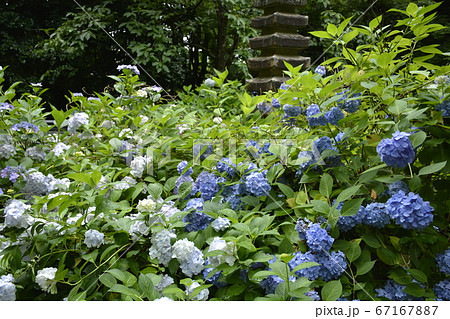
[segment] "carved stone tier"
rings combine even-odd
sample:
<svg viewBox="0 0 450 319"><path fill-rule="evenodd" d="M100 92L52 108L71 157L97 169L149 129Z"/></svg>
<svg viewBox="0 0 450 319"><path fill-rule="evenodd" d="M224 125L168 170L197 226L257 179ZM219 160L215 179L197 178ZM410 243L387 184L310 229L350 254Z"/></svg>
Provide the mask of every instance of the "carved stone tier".
<svg viewBox="0 0 450 319"><path fill-rule="evenodd" d="M310 66L310 58L301 56L299 51L308 48L310 38L297 33L298 28L308 25L308 17L295 13L296 9L307 4L307 0L254 0L254 7L264 9L264 16L252 19L252 26L261 30L261 35L250 40L250 48L261 51L261 57L252 58L248 60L248 66L251 74L258 77L247 81L248 84L247 89L259 93L270 90L276 91L281 84L285 82L288 78L283 72L286 68L283 61L285 61L294 66L303 65L304 70Z"/></svg>

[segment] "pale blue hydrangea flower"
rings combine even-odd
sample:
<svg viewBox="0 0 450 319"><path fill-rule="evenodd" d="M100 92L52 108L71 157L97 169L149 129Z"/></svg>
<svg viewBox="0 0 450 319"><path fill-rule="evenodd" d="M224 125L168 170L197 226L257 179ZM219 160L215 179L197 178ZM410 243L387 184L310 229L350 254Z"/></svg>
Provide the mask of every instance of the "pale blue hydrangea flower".
<svg viewBox="0 0 450 319"><path fill-rule="evenodd" d="M11 126L11 130L15 131L19 131L23 129L27 131L30 130L34 131L34 133L36 133L40 130L39 127L34 124L32 124L24 121L17 124L15 124Z"/></svg>
<svg viewBox="0 0 450 319"><path fill-rule="evenodd" d="M298 155L299 168L298 169L296 173L296 178L300 179L310 166L316 163L316 160L312 151L301 151Z"/></svg>
<svg viewBox="0 0 450 319"><path fill-rule="evenodd" d="M52 287L56 286L56 281L54 281L57 270L57 268L52 267L48 267L43 269L39 270L35 278L35 282L39 285L42 290L48 292L52 291Z"/></svg>
<svg viewBox="0 0 450 319"><path fill-rule="evenodd" d="M220 189L219 184L222 180L222 179L217 178L219 177L214 174L206 171L202 171L197 178L195 182L195 186L196 190L200 192L201 196L204 200L211 200L216 194L219 190Z"/></svg>
<svg viewBox="0 0 450 319"><path fill-rule="evenodd" d="M305 253L300 252L294 253L294 258L289 261L288 265L291 271L295 269L299 265L305 262L318 262L316 255L309 251ZM294 273L299 277L305 277L312 281L316 280L319 276L319 273L321 266L313 266L308 268L300 269Z"/></svg>
<svg viewBox="0 0 450 319"><path fill-rule="evenodd" d="M150 258L159 260L158 261L162 264L167 267L169 263L172 258L173 252L173 248L171 242L172 238L177 238L173 231L170 231L166 229L163 229L152 236L151 241L152 245L149 250L149 254Z"/></svg>
<svg viewBox="0 0 450 319"><path fill-rule="evenodd" d="M204 83L206 86L210 87L214 87L216 84L216 82L212 79L209 78L205 80Z"/></svg>
<svg viewBox="0 0 450 319"><path fill-rule="evenodd" d="M15 183L20 176L26 176L24 175L25 169L21 166L20 165L16 167L14 166L7 166L0 172L0 176L3 178L8 178L11 182Z"/></svg>
<svg viewBox="0 0 450 319"><path fill-rule="evenodd" d="M16 287L14 284L14 277L10 274L8 275L4 275L0 277L0 301L15 301L16 299Z"/></svg>
<svg viewBox="0 0 450 319"><path fill-rule="evenodd" d="M338 152L338 151L336 147L332 145L332 142L330 138L326 136L324 136L313 141L312 146L312 151L315 159L319 162L319 159L323 159L323 160L326 165L333 166L337 166L341 164L341 159L339 155L335 155L327 156L324 158L323 157L324 151L328 150L336 152Z"/></svg>
<svg viewBox="0 0 450 319"><path fill-rule="evenodd" d="M257 108L261 113L263 115L269 114L272 110L272 105L269 103L265 102L261 102L257 104Z"/></svg>
<svg viewBox="0 0 450 319"><path fill-rule="evenodd" d="M218 217L218 218L214 220L211 224L211 225L216 232L218 232L226 229L231 226L231 221L227 218L222 217Z"/></svg>
<svg viewBox="0 0 450 319"><path fill-rule="evenodd" d="M395 182L390 184L387 193L387 195L392 196L396 194L397 192L401 190L405 192L405 193L409 193L410 191L409 187L408 186L405 182L401 181L397 181Z"/></svg>
<svg viewBox="0 0 450 319"><path fill-rule="evenodd" d="M120 71L124 69L127 69L138 75L140 75L140 72L138 68L136 67L138 66L132 65L119 65L118 67L117 65L117 70Z"/></svg>
<svg viewBox="0 0 450 319"><path fill-rule="evenodd" d="M312 300L313 301L321 301L321 300L320 296L318 292L314 290L312 290L307 292L303 295L310 297Z"/></svg>
<svg viewBox="0 0 450 319"><path fill-rule="evenodd" d="M441 272L446 273L444 274L450 275L450 249L447 249L444 253L438 254L436 256L436 262L437 266Z"/></svg>
<svg viewBox="0 0 450 319"><path fill-rule="evenodd" d="M381 140L376 149L382 161L383 161L389 166L397 168L403 168L414 161L415 156L415 152L412 144L408 137L410 134L405 132L401 132L397 131L393 135L392 139L385 139Z"/></svg>
<svg viewBox="0 0 450 319"><path fill-rule="evenodd" d="M28 215L28 211L30 211L31 207L30 205L27 205L20 201L13 198L7 205L4 210L5 221L4 222L7 227L26 228L31 224L31 220L32 218Z"/></svg>
<svg viewBox="0 0 450 319"><path fill-rule="evenodd" d="M233 177L235 174L236 165L228 158L223 158L217 163L216 167L217 171L221 173L225 173L226 172L228 177Z"/></svg>
<svg viewBox="0 0 450 319"><path fill-rule="evenodd" d="M161 279L161 280L156 286L155 284L155 289L160 292L162 292L164 288L165 288L173 284L174 284L174 279L168 275L166 273Z"/></svg>
<svg viewBox="0 0 450 319"><path fill-rule="evenodd" d="M214 237L214 238L209 247L207 252L216 251L221 251L221 255L211 256L207 257L207 260L212 267L216 267L226 262L229 266L233 266L236 259L234 256L236 252L236 248L234 242L227 242L219 237Z"/></svg>
<svg viewBox="0 0 450 319"><path fill-rule="evenodd" d="M186 166L187 168L188 162L186 161L181 161L177 166L177 170L179 174L185 176L189 176L193 173L193 169L192 168L188 168L185 172Z"/></svg>
<svg viewBox="0 0 450 319"><path fill-rule="evenodd" d="M0 158L7 159L8 159L16 154L16 149L13 145L9 144L2 144L4 145L0 145Z"/></svg>
<svg viewBox="0 0 450 319"><path fill-rule="evenodd" d="M74 115L68 119L68 129L69 133L74 134L76 133L77 129L83 125L87 125L89 122L89 115L83 112L79 112L79 113L72 114Z"/></svg>
<svg viewBox="0 0 450 319"><path fill-rule="evenodd" d="M42 148L38 146L34 146L26 149L25 154L25 156L30 158L36 161L42 161L45 159L46 155L46 154L42 149Z"/></svg>
<svg viewBox="0 0 450 319"><path fill-rule="evenodd" d="M404 285L398 284L398 283L390 279L384 284L386 285L382 288L378 288L374 290L377 292L377 297L383 297L388 299L392 301L404 301L411 300L410 296L403 290L407 287Z"/></svg>
<svg viewBox="0 0 450 319"><path fill-rule="evenodd" d="M130 174L137 178L141 178L146 170L149 163L149 159L145 156L138 156L134 157L130 164L130 168L131 168Z"/></svg>
<svg viewBox="0 0 450 319"><path fill-rule="evenodd" d="M306 110L307 119L309 126L313 127L316 126L321 126L326 125L325 118L323 115L318 115L322 113L321 112L320 107L316 104L311 104Z"/></svg>
<svg viewBox="0 0 450 319"><path fill-rule="evenodd" d="M91 247L98 248L103 244L104 244L104 234L96 230L93 230L91 229L87 231L86 230L84 243L86 244L88 248L93 248Z"/></svg>
<svg viewBox="0 0 450 319"><path fill-rule="evenodd" d="M70 149L70 146L67 145L61 142L60 142L56 144L53 149L52 152L54 152L55 156L59 156L66 151Z"/></svg>
<svg viewBox="0 0 450 319"><path fill-rule="evenodd" d="M415 229L420 230L430 225L434 217L432 213L435 210L430 205L428 201L424 201L419 195L411 192L407 195L404 191L399 191L386 202L387 212L396 223L406 229Z"/></svg>
<svg viewBox="0 0 450 319"><path fill-rule="evenodd" d="M204 263L203 254L197 247L195 247L194 243L185 238L186 239L178 240L173 246L173 253L172 257L177 259L179 261L182 272L189 277L198 274L202 271Z"/></svg>
<svg viewBox="0 0 450 319"><path fill-rule="evenodd" d="M316 255L317 261L321 266L319 270L319 276L323 279L321 280L327 281L334 280L340 277L344 272L347 267L347 265L344 253L341 251L334 251L329 254L324 252L319 253Z"/></svg>
<svg viewBox="0 0 450 319"><path fill-rule="evenodd" d="M186 286L186 290L185 290L188 300L206 301L207 300L209 295L209 291L208 289L204 289L199 292L198 294L193 297L190 296L193 292L195 288L200 287L200 284L197 282L192 282L190 286Z"/></svg>
<svg viewBox="0 0 450 319"><path fill-rule="evenodd" d="M300 239L305 240L306 240L306 232L308 229L313 223L309 219L305 218L299 218L295 226L295 230L298 232Z"/></svg>
<svg viewBox="0 0 450 319"><path fill-rule="evenodd" d="M325 66L320 65L318 66L317 66L314 72L323 76L326 75L326 70Z"/></svg>
<svg viewBox="0 0 450 319"><path fill-rule="evenodd" d="M0 111L10 111L14 109L14 106L12 104L5 102L1 103L0 104Z"/></svg>
<svg viewBox="0 0 450 319"><path fill-rule="evenodd" d="M276 98L272 98L272 99L271 103L273 108L281 108L281 104L279 100Z"/></svg>

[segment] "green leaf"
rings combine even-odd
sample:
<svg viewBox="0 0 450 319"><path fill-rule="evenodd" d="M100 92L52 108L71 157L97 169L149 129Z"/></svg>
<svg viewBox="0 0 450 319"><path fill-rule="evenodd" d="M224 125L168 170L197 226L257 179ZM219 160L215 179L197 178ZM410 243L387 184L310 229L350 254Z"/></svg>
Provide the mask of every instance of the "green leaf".
<svg viewBox="0 0 450 319"><path fill-rule="evenodd" d="M139 288L141 289L145 296L148 300L152 300L156 299L160 297L159 293L155 288L153 283L150 277L150 274L140 274L139 277Z"/></svg>
<svg viewBox="0 0 450 319"><path fill-rule="evenodd" d="M418 132L413 134L409 137L411 141L414 148L416 148L423 144L423 143L426 139L426 133L422 131Z"/></svg>
<svg viewBox="0 0 450 319"><path fill-rule="evenodd" d="M403 269L396 269L390 273L388 277L398 283L402 285L406 285L412 282L412 277L406 273Z"/></svg>
<svg viewBox="0 0 450 319"><path fill-rule="evenodd" d="M396 100L393 105L390 106L388 110L393 113L397 115L399 115L403 113L407 107L407 102L403 100Z"/></svg>
<svg viewBox="0 0 450 319"><path fill-rule="evenodd" d="M421 271L417 269L406 269L406 271L412 275L414 279L423 283L427 283L427 276Z"/></svg>
<svg viewBox="0 0 450 319"><path fill-rule="evenodd" d="M353 241L355 242L351 242L349 247L345 253L346 256L349 261L352 262L356 260L361 254L361 249L359 245L359 242Z"/></svg>
<svg viewBox="0 0 450 319"><path fill-rule="evenodd" d="M319 193L328 199L329 199L331 195L333 184L333 180L331 176L329 174L325 173L322 176L319 187Z"/></svg>
<svg viewBox="0 0 450 319"><path fill-rule="evenodd" d="M344 31L348 25L352 18L353 17L348 17L350 18L345 19L339 26L337 29L337 35L340 36ZM345 35L344 36L345 38Z"/></svg>
<svg viewBox="0 0 450 319"><path fill-rule="evenodd" d="M338 196L336 200L336 204L338 204L345 201L354 195L358 192L361 186L362 185L354 185L356 186L352 186L342 191Z"/></svg>
<svg viewBox="0 0 450 319"><path fill-rule="evenodd" d="M292 271L294 273L302 269L308 268L311 267L318 266L320 265L316 262L304 262L295 267Z"/></svg>
<svg viewBox="0 0 450 319"><path fill-rule="evenodd" d="M227 288L226 293L227 296L235 296L239 295L243 292L245 291L245 285L239 284L235 284Z"/></svg>
<svg viewBox="0 0 450 319"><path fill-rule="evenodd" d="M88 174L80 173L72 173L67 175L68 178L78 181L83 182L93 187L96 185L92 185L92 180Z"/></svg>
<svg viewBox="0 0 450 319"><path fill-rule="evenodd" d="M103 273L99 278L100 282L106 286L106 287L110 288L114 285L117 284L116 278L112 275L108 273Z"/></svg>
<svg viewBox="0 0 450 319"><path fill-rule="evenodd" d="M82 255L82 257L83 259L92 263L95 263L95 261L98 255L99 251L97 249L92 252L88 254Z"/></svg>
<svg viewBox="0 0 450 319"><path fill-rule="evenodd" d="M357 30L352 30L352 31L345 34L344 34L342 38L345 43L347 43L349 42L359 35L359 31Z"/></svg>
<svg viewBox="0 0 450 319"><path fill-rule="evenodd" d="M314 32L309 32L311 35L321 38L333 39L333 36L328 33L329 32L323 31L312 31Z"/></svg>
<svg viewBox="0 0 450 319"><path fill-rule="evenodd" d="M419 9L417 5L415 3L411 2L410 2L406 9L407 14L408 14L413 17L415 17L417 14L418 9Z"/></svg>
<svg viewBox="0 0 450 319"><path fill-rule="evenodd" d="M341 297L342 293L342 285L340 281L336 280L335 281L331 281L326 283L323 287L321 293L323 302L324 301L334 301Z"/></svg>
<svg viewBox="0 0 450 319"><path fill-rule="evenodd" d="M163 187L159 184L149 184L147 188L148 192L148 194L152 196L154 200L158 200L161 196L163 189Z"/></svg>
<svg viewBox="0 0 450 319"><path fill-rule="evenodd" d="M134 300L141 300L141 298L139 296L139 294L135 289L129 288L123 285L118 284L114 284L108 291L120 293L133 299Z"/></svg>
<svg viewBox="0 0 450 319"><path fill-rule="evenodd" d="M286 197L287 199L296 197L294 192L290 187L286 185L281 183L277 183L277 185Z"/></svg>
<svg viewBox="0 0 450 319"><path fill-rule="evenodd" d="M126 280L126 275L125 277L124 271L123 271L119 269L114 268L114 269L107 270L106 272L111 274L117 279L123 282Z"/></svg>
<svg viewBox="0 0 450 319"><path fill-rule="evenodd" d="M382 20L382 15L380 15L369 22L369 27L372 31L376 29L381 22Z"/></svg>
<svg viewBox="0 0 450 319"><path fill-rule="evenodd" d="M414 283L407 284L403 291L415 297L420 297L424 296L425 292L425 289L418 283L412 282Z"/></svg>
<svg viewBox="0 0 450 319"><path fill-rule="evenodd" d="M369 261L362 264L358 267L357 268L357 275L363 275L369 272L373 267L376 261Z"/></svg>
<svg viewBox="0 0 450 319"><path fill-rule="evenodd" d="M367 233L362 236L363 241L369 246L373 248L378 248L382 247L382 245L375 235L374 235L371 233Z"/></svg>
<svg viewBox="0 0 450 319"><path fill-rule="evenodd" d="M336 36L337 32L338 32L338 28L333 24L329 23L327 27L327 30L328 34L333 35L331 36Z"/></svg>
<svg viewBox="0 0 450 319"><path fill-rule="evenodd" d="M326 202L319 200L312 200L311 203L313 205L313 209L317 212L324 214L328 214L330 211L330 207Z"/></svg>
<svg viewBox="0 0 450 319"><path fill-rule="evenodd" d="M440 170L446 166L447 161L443 161L445 162L441 162L437 163L424 167L419 171L418 175L426 175L434 173Z"/></svg>
<svg viewBox="0 0 450 319"><path fill-rule="evenodd" d="M51 113L56 123L57 127L60 127L61 125L64 121L66 117L66 115L64 111L56 109L54 106L51 106L52 110Z"/></svg>
<svg viewBox="0 0 450 319"><path fill-rule="evenodd" d="M362 201L363 203L364 198L355 198L357 199L352 199L344 202L344 203L341 209L341 215L344 216L350 216L354 215L358 212L361 207Z"/></svg>
<svg viewBox="0 0 450 319"><path fill-rule="evenodd" d="M91 181L92 181L90 185L92 185L94 187L100 182L102 175L103 174L99 171L97 170L93 170L95 171L91 172Z"/></svg>

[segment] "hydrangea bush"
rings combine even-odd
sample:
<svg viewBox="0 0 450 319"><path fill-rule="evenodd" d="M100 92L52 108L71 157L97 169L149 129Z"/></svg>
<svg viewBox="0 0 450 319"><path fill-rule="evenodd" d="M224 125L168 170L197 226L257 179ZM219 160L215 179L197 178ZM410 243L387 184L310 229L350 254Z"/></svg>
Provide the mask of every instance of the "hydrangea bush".
<svg viewBox="0 0 450 319"><path fill-rule="evenodd" d="M290 78L277 92L250 95L239 82L226 80L227 72L218 72L198 88L188 87L173 98L159 88L139 81L139 69L132 65L119 65L113 90L99 94L69 93L67 108L44 112L43 87L31 86L30 93L16 97L14 86L0 90L0 300L449 300L449 152L448 99L450 67L432 65L428 60L441 53L436 46L420 44L427 34L441 29L428 18L437 5L422 7L410 4L395 29L379 28L382 17L377 17L368 26L347 28L351 19L312 35L335 39L342 55L326 61L313 72L286 64ZM357 37L366 44L356 47L352 40ZM8 67L0 68L0 84Z"/></svg>

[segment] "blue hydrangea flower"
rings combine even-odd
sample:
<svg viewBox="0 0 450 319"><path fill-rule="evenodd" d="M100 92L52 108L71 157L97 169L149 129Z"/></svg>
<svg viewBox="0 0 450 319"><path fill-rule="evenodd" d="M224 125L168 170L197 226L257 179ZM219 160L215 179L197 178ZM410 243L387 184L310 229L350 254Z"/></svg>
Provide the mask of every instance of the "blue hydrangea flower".
<svg viewBox="0 0 450 319"><path fill-rule="evenodd" d="M439 104L435 106L436 110L442 112L442 116L445 117L450 117L450 98L449 100L443 101Z"/></svg>
<svg viewBox="0 0 450 319"><path fill-rule="evenodd" d="M362 215L362 223L374 227L378 228L382 228L386 225L390 223L390 216L387 211L386 205L383 203L372 203L367 205Z"/></svg>
<svg viewBox="0 0 450 319"><path fill-rule="evenodd" d="M333 151L338 152L337 148L336 147L332 145L332 142L330 138L326 136L324 136L313 141L312 148L313 153L316 160L321 158L322 157L325 150L329 150ZM336 155L330 155L332 156L327 156L323 159L325 163L326 164L330 166L337 166L341 164L341 160L340 156Z"/></svg>
<svg viewBox="0 0 450 319"><path fill-rule="evenodd" d="M345 141L348 138L344 135L346 134L342 132L339 132L335 137L335 139L337 143L341 143Z"/></svg>
<svg viewBox="0 0 450 319"><path fill-rule="evenodd" d="M328 123L333 125L337 125L339 120L343 119L344 117L344 113L337 107L332 107L329 111L324 114L325 118Z"/></svg>
<svg viewBox="0 0 450 319"><path fill-rule="evenodd" d="M264 102L262 102L257 104L257 108L261 113L263 115L269 114L272 110L272 105L268 103Z"/></svg>
<svg viewBox="0 0 450 319"><path fill-rule="evenodd" d="M0 277L0 301L15 301L16 299L16 287L14 283L15 280L11 273L7 275L4 275Z"/></svg>
<svg viewBox="0 0 450 319"><path fill-rule="evenodd" d="M447 249L444 253L438 254L436 256L436 262L437 266L441 272L446 273L444 274L450 275L450 249Z"/></svg>
<svg viewBox="0 0 450 319"><path fill-rule="evenodd" d="M362 223L363 219L363 216L366 214L364 206L361 206L356 214L349 216L340 216L337 223L339 230L346 232L351 230L352 229L357 225ZM338 204L337 208L340 212L344 202L343 204L342 202Z"/></svg>
<svg viewBox="0 0 450 319"><path fill-rule="evenodd" d="M216 82L212 79L209 78L205 80L204 83L206 86L210 87L214 87L216 84Z"/></svg>
<svg viewBox="0 0 450 319"><path fill-rule="evenodd" d="M279 100L275 98L273 98L271 104L272 102L272 107L275 108L281 108L281 104Z"/></svg>
<svg viewBox="0 0 450 319"><path fill-rule="evenodd" d="M320 295L319 295L317 291L312 290L307 292L306 291L305 296L311 297L312 301L321 301Z"/></svg>
<svg viewBox="0 0 450 319"><path fill-rule="evenodd" d="M382 288L378 288L374 290L377 292L377 297L383 297L388 299L392 301L404 301L411 300L411 296L407 294L404 290L406 286L400 284L390 279L384 284L386 285Z"/></svg>
<svg viewBox="0 0 450 319"><path fill-rule="evenodd" d="M196 190L200 192L201 193L201 197L205 200L211 200L219 190L220 189L219 184L219 180L217 176L212 173L211 173L204 171L200 173L195 182Z"/></svg>
<svg viewBox="0 0 450 319"><path fill-rule="evenodd" d="M450 301L450 281L449 279L445 279L447 280L444 280L435 285L433 289L438 299L439 298L441 300Z"/></svg>
<svg viewBox="0 0 450 319"><path fill-rule="evenodd" d="M325 66L324 66L318 65L320 66L317 66L314 72L323 76L326 75L326 70Z"/></svg>
<svg viewBox="0 0 450 319"><path fill-rule="evenodd" d="M194 169L190 168L183 173L188 164L188 162L186 161L182 161L177 165L177 169L179 174L188 177L186 176L190 176L193 172L193 170Z"/></svg>
<svg viewBox="0 0 450 319"><path fill-rule="evenodd" d="M302 114L302 108L299 106L294 106L286 104L283 108L284 114L284 118L295 118L298 116Z"/></svg>
<svg viewBox="0 0 450 319"><path fill-rule="evenodd" d="M390 184L387 193L390 197L391 196L395 195L398 191L402 190L403 192L408 193L410 192L410 190L408 186L405 182L401 181L397 181L395 182Z"/></svg>
<svg viewBox="0 0 450 319"><path fill-rule="evenodd" d="M442 76L438 76L434 79L434 83L439 85L440 84L446 84L450 83L450 77L446 75L440 75Z"/></svg>
<svg viewBox="0 0 450 319"><path fill-rule="evenodd" d="M319 270L319 275L324 281L328 281L336 279L340 277L344 272L347 267L347 263L346 262L344 253L341 251L334 251L329 254L324 252L318 253L316 256L317 262L322 265Z"/></svg>
<svg viewBox="0 0 450 319"><path fill-rule="evenodd" d="M4 193L1 187L0 189L0 195L3 195Z"/></svg>
<svg viewBox="0 0 450 319"><path fill-rule="evenodd" d="M229 177L233 177L235 175L235 171L236 165L228 158L223 158L217 163L216 168L218 172L222 173L226 172Z"/></svg>
<svg viewBox="0 0 450 319"><path fill-rule="evenodd" d="M20 131L21 129L28 130L33 130L35 134L36 133L40 130L39 127L33 124L23 121L23 122L16 124L15 124L11 126L11 130L16 131Z"/></svg>
<svg viewBox="0 0 450 319"><path fill-rule="evenodd" d="M311 104L306 110L306 114L308 123L311 127L318 126L326 125L325 119L323 115L317 115L321 113L320 107L316 104Z"/></svg>
<svg viewBox="0 0 450 319"><path fill-rule="evenodd" d="M306 240L306 232L311 225L313 224L309 219L305 218L299 218L297 221L295 228L295 229L298 233L301 240Z"/></svg>
<svg viewBox="0 0 450 319"><path fill-rule="evenodd" d="M14 106L12 104L5 102L4 103L0 103L0 111L7 110L5 111L10 111L14 109Z"/></svg>
<svg viewBox="0 0 450 319"><path fill-rule="evenodd" d="M210 217L199 210L203 209L204 200L200 198L196 198L189 200L184 210L187 211L191 209L195 210L187 215L183 218L183 222L187 223L184 228L186 232L191 232L196 231L203 230L209 226L209 225L214 219Z"/></svg>
<svg viewBox="0 0 450 319"><path fill-rule="evenodd" d="M283 90L289 90L292 86L288 84L284 83L280 85L280 89Z"/></svg>
<svg viewBox="0 0 450 319"><path fill-rule="evenodd" d="M269 276L260 282L259 285L264 289L266 294L274 294L278 285L283 282L285 281L278 276L274 275L269 275Z"/></svg>
<svg viewBox="0 0 450 319"><path fill-rule="evenodd" d="M320 224L315 223L310 225L306 231L305 238L306 236L306 242L310 250L314 252L329 251L335 239L328 235L327 231L325 229L321 228Z"/></svg>
<svg viewBox="0 0 450 319"><path fill-rule="evenodd" d="M406 229L415 229L420 230L428 226L433 220L433 207L431 207L428 201L424 201L419 195L412 192L408 194L402 191L399 191L386 202L387 212L396 223Z"/></svg>
<svg viewBox="0 0 450 319"><path fill-rule="evenodd" d="M316 257L312 252L309 251L305 253L299 252L298 252L294 254L294 258L289 261L288 265L291 271L297 267L299 265L305 262L318 262L318 261ZM319 276L319 273L321 266L314 266L302 269L301 269L295 272L295 274L299 277L306 277L310 280L312 281L316 280Z"/></svg>
<svg viewBox="0 0 450 319"><path fill-rule="evenodd" d="M215 269L212 267L206 267L210 264L208 260L206 260L205 263L205 267L203 271L202 272L203 277L206 283L211 284L218 286L218 288L222 287L227 284L223 282L218 282L219 279L222 273L222 271L218 271L213 275L208 278L208 275Z"/></svg>
<svg viewBox="0 0 450 319"><path fill-rule="evenodd" d="M7 166L0 172L0 176L3 178L8 178L11 182L15 183L17 179L21 176L26 176L24 175L25 169L21 166L20 165L16 167L12 166Z"/></svg>
<svg viewBox="0 0 450 319"><path fill-rule="evenodd" d="M312 151L301 151L298 155L298 161L300 162L299 167L296 173L296 177L299 179L301 178L305 171L307 171L310 166L316 163L316 160Z"/></svg>
<svg viewBox="0 0 450 319"><path fill-rule="evenodd" d="M253 172L251 173L245 177L245 185L247 192L248 192L253 195L258 196L266 196L270 193L271 187L267 180L267 179L263 173L259 172Z"/></svg>
<svg viewBox="0 0 450 319"><path fill-rule="evenodd" d="M187 197L195 195L197 192L196 186L192 177L183 175L180 175L176 181L175 187L174 190L174 194L179 194L179 190L181 185L186 182L192 184L192 189L190 193Z"/></svg>
<svg viewBox="0 0 450 319"><path fill-rule="evenodd" d="M389 166L397 168L404 168L409 163L413 163L415 156L415 152L412 144L408 137L411 134L404 132L398 132L394 133L392 139L383 139L378 145L376 149L382 161L383 161Z"/></svg>
<svg viewBox="0 0 450 319"><path fill-rule="evenodd" d="M344 110L348 113L352 113L356 112L361 104L361 100L359 99L351 99L361 96L361 93L354 94L349 97L348 93L349 91L348 89L344 91L336 94L341 95L343 95L341 99L339 99L337 103L340 108Z"/></svg>

